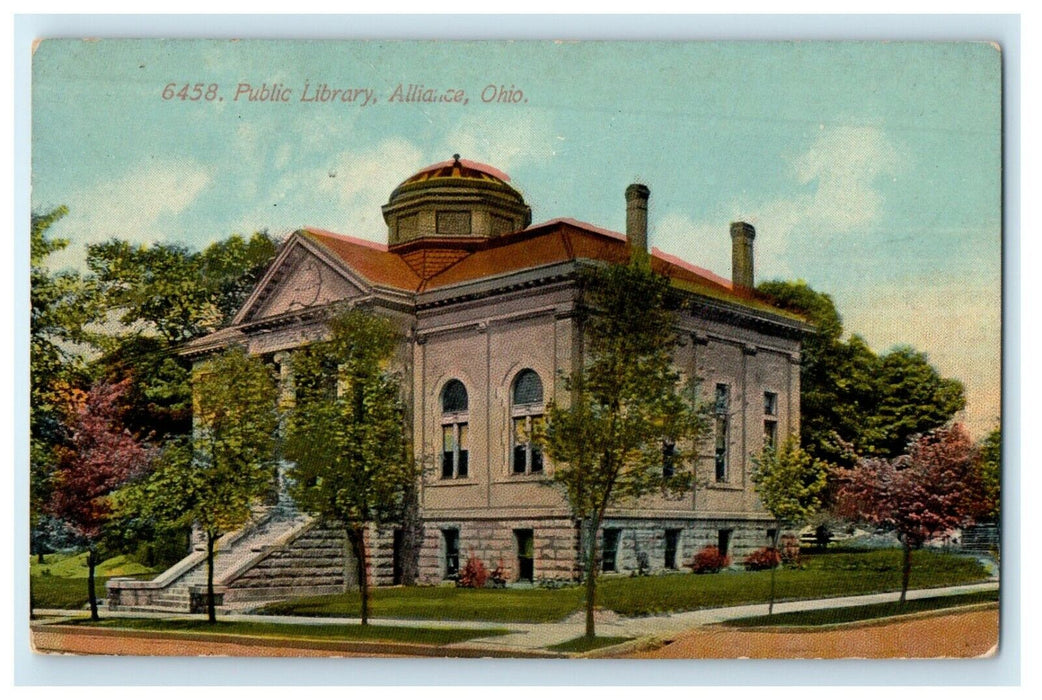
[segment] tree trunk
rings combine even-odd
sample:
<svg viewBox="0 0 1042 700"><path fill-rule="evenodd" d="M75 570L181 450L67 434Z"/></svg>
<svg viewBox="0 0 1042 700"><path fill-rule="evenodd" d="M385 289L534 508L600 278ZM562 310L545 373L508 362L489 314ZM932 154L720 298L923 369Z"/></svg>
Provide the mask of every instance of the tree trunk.
<svg viewBox="0 0 1042 700"><path fill-rule="evenodd" d="M351 568L350 564L351 554L355 551L351 536L351 532L349 528L345 526L343 533L343 558L342 571L343 581L342 592L346 594L350 591L350 584Z"/></svg>
<svg viewBox="0 0 1042 700"><path fill-rule="evenodd" d="M214 595L214 546L216 537L214 533L208 531L206 534L207 538L207 606L208 622L212 624L216 624L215 596Z"/></svg>
<svg viewBox="0 0 1042 700"><path fill-rule="evenodd" d="M367 568L367 555L365 541L365 529L356 527L351 530L351 541L353 545L356 559L356 567L359 583L361 606L361 625L367 625L369 614L369 585Z"/></svg>
<svg viewBox="0 0 1042 700"><path fill-rule="evenodd" d="M776 583L776 571L780 564L780 560L777 565L772 566L771 570L769 600L769 607L768 616L773 615L773 609L775 597ZM781 528L780 522L775 529L772 545L772 552L777 555Z"/></svg>
<svg viewBox="0 0 1042 700"><path fill-rule="evenodd" d="M906 539L903 543L903 557L902 586L901 593L899 602L903 604L906 600L907 591L909 586L911 566L912 563L911 558L912 556L911 545Z"/></svg>
<svg viewBox="0 0 1042 700"><path fill-rule="evenodd" d="M88 577L87 581L91 616L91 621L98 621L99 619L97 600L95 588L95 569L97 562L97 556L95 548L93 546L88 549L87 566L88 564Z"/></svg>
<svg viewBox="0 0 1042 700"><path fill-rule="evenodd" d="M591 517L589 526L586 564L585 599L586 606L585 617L585 637L591 639L595 637L595 622L594 617L596 582L597 572L596 568L597 534L601 518Z"/></svg>

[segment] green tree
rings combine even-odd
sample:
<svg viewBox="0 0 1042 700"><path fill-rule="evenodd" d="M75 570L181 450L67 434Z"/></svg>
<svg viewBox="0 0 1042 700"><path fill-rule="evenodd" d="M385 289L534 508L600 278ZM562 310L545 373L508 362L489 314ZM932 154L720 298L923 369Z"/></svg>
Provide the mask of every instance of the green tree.
<svg viewBox="0 0 1042 700"><path fill-rule="evenodd" d="M172 345L211 331L225 324L240 306L275 254L275 242L264 232L257 232L248 239L235 235L212 244L203 251L193 251L183 246L171 244L136 245L116 239L88 246L87 261L95 291L109 312L116 314L124 329L117 336L141 332L157 334Z"/></svg>
<svg viewBox="0 0 1042 700"><path fill-rule="evenodd" d="M33 549L41 558L46 549L42 529L37 528L51 494L55 466L55 449L66 442L62 396L72 387L89 385L84 363L74 351L76 344L83 340L83 327L90 320L93 307L83 295L84 288L80 275L68 270L54 271L47 266L47 257L67 247L68 240L50 237L49 229L69 212L63 205L46 213L33 213L31 217L30 262L30 514Z"/></svg>
<svg viewBox="0 0 1042 700"><path fill-rule="evenodd" d="M842 319L829 295L813 290L804 282L771 281L760 284L758 289L780 307L804 315L816 330L803 338L801 357L801 445L814 457L830 463L853 467L859 454L893 457L901 454L912 437L946 424L965 403L962 386L959 382L941 377L922 353L905 346L879 357L860 336L854 335L844 342Z"/></svg>
<svg viewBox="0 0 1042 700"><path fill-rule="evenodd" d="M800 448L798 435L791 434L776 448L768 446L753 461L755 466L751 476L761 503L778 522L772 547L776 552L781 529L805 523L821 509L828 482L829 467ZM769 614L773 613L776 567L772 567L769 603Z"/></svg>
<svg viewBox="0 0 1042 700"><path fill-rule="evenodd" d="M92 335L93 343L104 352L93 364L94 371L112 382L130 378L128 424L152 431L156 439L188 433L191 427L190 363L176 355L176 345L226 324L243 302L275 254L275 242L262 231L247 239L237 234L199 251L169 244L135 245L115 239L88 247L89 284L92 292L108 319L117 319Z"/></svg>
<svg viewBox="0 0 1042 700"><path fill-rule="evenodd" d="M213 584L215 543L219 537L244 525L252 517L253 510L272 489L275 479L275 454L278 419L276 411L276 388L272 374L260 358L247 355L241 348L232 347L201 365L194 375L195 431L191 439L173 439L168 441L150 477L124 490L119 499L120 511L124 516L135 514L154 518L173 528L193 523L205 534L207 546L207 607L209 622L216 622Z"/></svg>
<svg viewBox="0 0 1042 700"><path fill-rule="evenodd" d="M584 554L586 637L595 636L594 614L597 576L598 531L608 509L633 502L656 489L676 496L690 491L694 477L693 471L698 443L706 424L705 412L696 409L693 394L673 367L673 354L678 342L675 329L677 300L666 277L653 273L643 255L628 264L586 269L582 277L586 354L584 366L568 377L569 403L549 402L544 440L547 452L555 464L552 481L563 491L572 513L582 526Z"/></svg>
<svg viewBox="0 0 1042 700"><path fill-rule="evenodd" d="M996 427L978 443L978 463L977 468L981 494L981 505L974 517L978 520L998 522L1000 513L1001 467L1002 439L1001 428Z"/></svg>
<svg viewBox="0 0 1042 700"><path fill-rule="evenodd" d="M966 407L963 386L959 381L942 377L929 363L926 355L909 347L900 347L882 356L877 377L880 388L880 398L869 420L869 426L873 433L870 453L882 456L902 455L913 436L924 434L949 422L957 411Z"/></svg>
<svg viewBox="0 0 1042 700"><path fill-rule="evenodd" d="M366 532L369 525L400 521L418 474L409 456L399 374L386 369L400 340L390 320L353 309L331 320L329 340L298 351L294 357L295 404L286 426L285 455L295 463L290 472L292 494L298 506L317 516L341 523L344 529L344 584L348 582L348 550L353 551L360 591L362 624L368 624L370 594Z"/></svg>

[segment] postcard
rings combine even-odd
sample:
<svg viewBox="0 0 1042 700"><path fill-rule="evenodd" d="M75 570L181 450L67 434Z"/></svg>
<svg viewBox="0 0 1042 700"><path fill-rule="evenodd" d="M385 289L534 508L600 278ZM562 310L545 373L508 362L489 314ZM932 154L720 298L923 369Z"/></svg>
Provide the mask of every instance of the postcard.
<svg viewBox="0 0 1042 700"><path fill-rule="evenodd" d="M38 654L527 658L973 658L999 655L1002 269L1002 47L990 42L744 41L400 41L41 39L32 56L30 519L31 643Z"/></svg>

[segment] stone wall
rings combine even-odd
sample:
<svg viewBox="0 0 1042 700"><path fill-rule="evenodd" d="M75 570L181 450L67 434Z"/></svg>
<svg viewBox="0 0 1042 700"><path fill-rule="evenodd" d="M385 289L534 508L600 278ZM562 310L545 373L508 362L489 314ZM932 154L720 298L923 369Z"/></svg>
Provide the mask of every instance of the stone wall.
<svg viewBox="0 0 1042 700"><path fill-rule="evenodd" d="M518 530L531 530L533 538L533 577L536 582L549 579L570 580L578 578L583 566L579 546L579 534L573 521L567 518L499 519L427 521L420 556L419 569L421 583L435 584L445 580L446 556L444 530L453 529L459 531L459 567L463 567L471 554L476 555L490 571L502 562L508 583L518 581ZM666 530L678 530L675 566L681 571L704 546L719 544L721 531L729 531L728 553L737 564L751 552L770 544L769 531L775 524L767 519L657 519L606 518L603 529L618 529L619 537L616 558L616 572L637 571L640 551L646 553L650 572L666 571Z"/></svg>

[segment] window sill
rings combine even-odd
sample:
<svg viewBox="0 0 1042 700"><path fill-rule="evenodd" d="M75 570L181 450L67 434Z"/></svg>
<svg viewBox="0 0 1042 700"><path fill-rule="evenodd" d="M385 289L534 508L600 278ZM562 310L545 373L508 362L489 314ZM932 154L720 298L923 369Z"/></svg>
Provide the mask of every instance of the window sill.
<svg viewBox="0 0 1042 700"><path fill-rule="evenodd" d="M476 479L472 477L460 477L456 478L441 478L430 482L424 485L430 487L470 486L479 485L480 482Z"/></svg>
<svg viewBox="0 0 1042 700"><path fill-rule="evenodd" d="M745 490L745 486L724 482L715 482L717 483L712 483L706 486L707 489L726 491L741 491Z"/></svg>
<svg viewBox="0 0 1042 700"><path fill-rule="evenodd" d="M530 482L536 482L545 481L552 478L544 472L538 472L540 473L512 474L504 478L499 479L494 483L507 483Z"/></svg>

